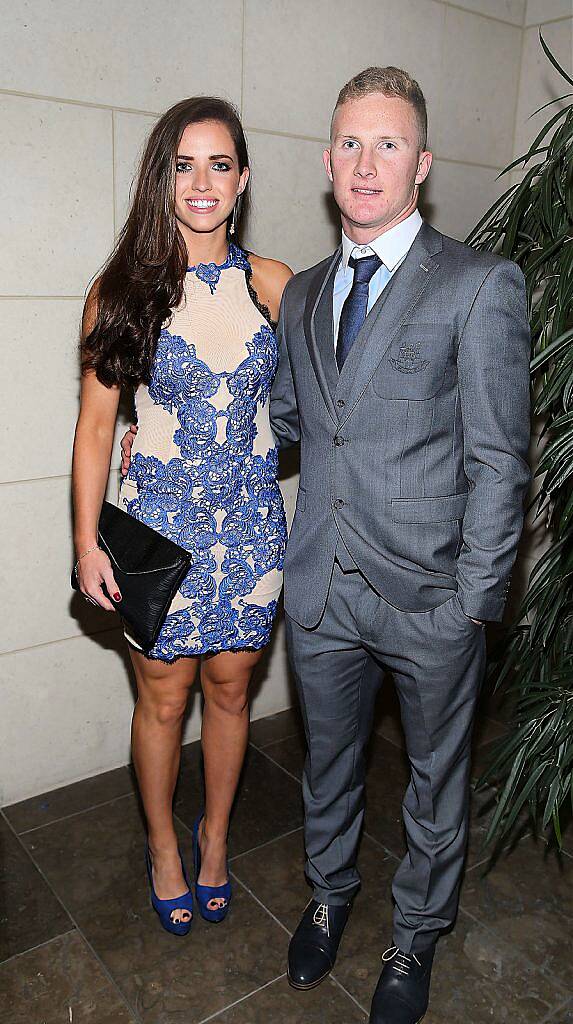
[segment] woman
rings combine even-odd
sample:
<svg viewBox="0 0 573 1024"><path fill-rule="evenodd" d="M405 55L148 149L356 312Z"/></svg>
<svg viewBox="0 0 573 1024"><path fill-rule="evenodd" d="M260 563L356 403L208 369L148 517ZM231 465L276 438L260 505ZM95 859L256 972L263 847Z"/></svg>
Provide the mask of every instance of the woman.
<svg viewBox="0 0 573 1024"><path fill-rule="evenodd" d="M120 388L134 388L139 427L130 469L120 488L120 507L193 553L192 567L173 602L154 648L146 656L126 632L138 690L132 729L132 753L148 825L147 862L153 903L166 930L186 935L192 918L192 898L178 849L172 814L172 800L179 767L182 722L191 685L199 673L204 699L202 738L206 790L205 811L193 826L196 896L203 917L220 922L228 911L231 896L226 856L229 816L246 750L248 731L248 687L269 638L281 587L286 525L277 478L277 458L269 424L268 397L277 362L275 327L282 291L292 272L283 263L247 254L231 241L250 180L246 142L236 111L221 99L202 97L182 101L170 109L155 125L144 153L132 208L115 250L87 297L83 319L81 405L74 446L73 479L77 573L83 595L110 612L120 597L108 556L97 546L97 525L109 470Z"/></svg>

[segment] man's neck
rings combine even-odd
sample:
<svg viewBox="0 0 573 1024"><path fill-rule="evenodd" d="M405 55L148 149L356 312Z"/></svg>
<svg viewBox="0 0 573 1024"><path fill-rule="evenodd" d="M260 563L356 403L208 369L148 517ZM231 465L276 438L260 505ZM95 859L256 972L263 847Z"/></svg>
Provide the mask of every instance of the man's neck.
<svg viewBox="0 0 573 1024"><path fill-rule="evenodd" d="M341 218L343 230L347 237L358 245L367 245L401 223L413 214L417 209L417 202L416 202L386 224L366 227L362 227L346 220L343 215Z"/></svg>

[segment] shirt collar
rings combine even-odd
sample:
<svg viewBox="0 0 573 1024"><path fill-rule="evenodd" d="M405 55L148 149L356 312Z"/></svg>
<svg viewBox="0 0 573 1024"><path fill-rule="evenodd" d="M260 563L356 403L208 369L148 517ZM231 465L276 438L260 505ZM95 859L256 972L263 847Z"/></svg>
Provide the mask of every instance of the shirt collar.
<svg viewBox="0 0 573 1024"><path fill-rule="evenodd" d="M423 222L418 209L417 209L405 219L367 244L361 246L354 242L342 230L342 267L347 271L349 258L355 250L359 251L354 255L359 255L361 249L366 249L375 253L380 259L390 272L405 258Z"/></svg>

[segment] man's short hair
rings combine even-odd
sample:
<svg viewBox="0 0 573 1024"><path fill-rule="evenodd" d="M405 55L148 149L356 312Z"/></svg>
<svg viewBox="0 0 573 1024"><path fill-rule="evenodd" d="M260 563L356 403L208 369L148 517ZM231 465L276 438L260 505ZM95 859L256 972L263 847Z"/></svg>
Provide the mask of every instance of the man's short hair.
<svg viewBox="0 0 573 1024"><path fill-rule="evenodd" d="M331 130L332 136L332 126L337 109L345 103L375 93L402 98L414 108L419 130L419 150L425 150L427 143L427 112L425 98L419 84L404 70L391 66L387 67L370 67L360 72L344 85L339 94L332 117Z"/></svg>

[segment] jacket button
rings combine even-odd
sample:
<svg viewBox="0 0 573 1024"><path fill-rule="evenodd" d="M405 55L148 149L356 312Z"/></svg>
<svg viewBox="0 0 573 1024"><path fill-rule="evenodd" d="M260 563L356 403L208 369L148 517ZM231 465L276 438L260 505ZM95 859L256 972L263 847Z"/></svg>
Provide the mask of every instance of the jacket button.
<svg viewBox="0 0 573 1024"><path fill-rule="evenodd" d="M334 445L337 446L342 446L345 444L345 440L343 437L337 436L334 439Z"/></svg>
<svg viewBox="0 0 573 1024"><path fill-rule="evenodd" d="M337 498L333 503L333 504L334 509L341 509L343 508L345 503L344 503L343 499Z"/></svg>
<svg viewBox="0 0 573 1024"><path fill-rule="evenodd" d="M345 401L341 399L338 399L336 403L339 408L344 408L345 404Z"/></svg>

